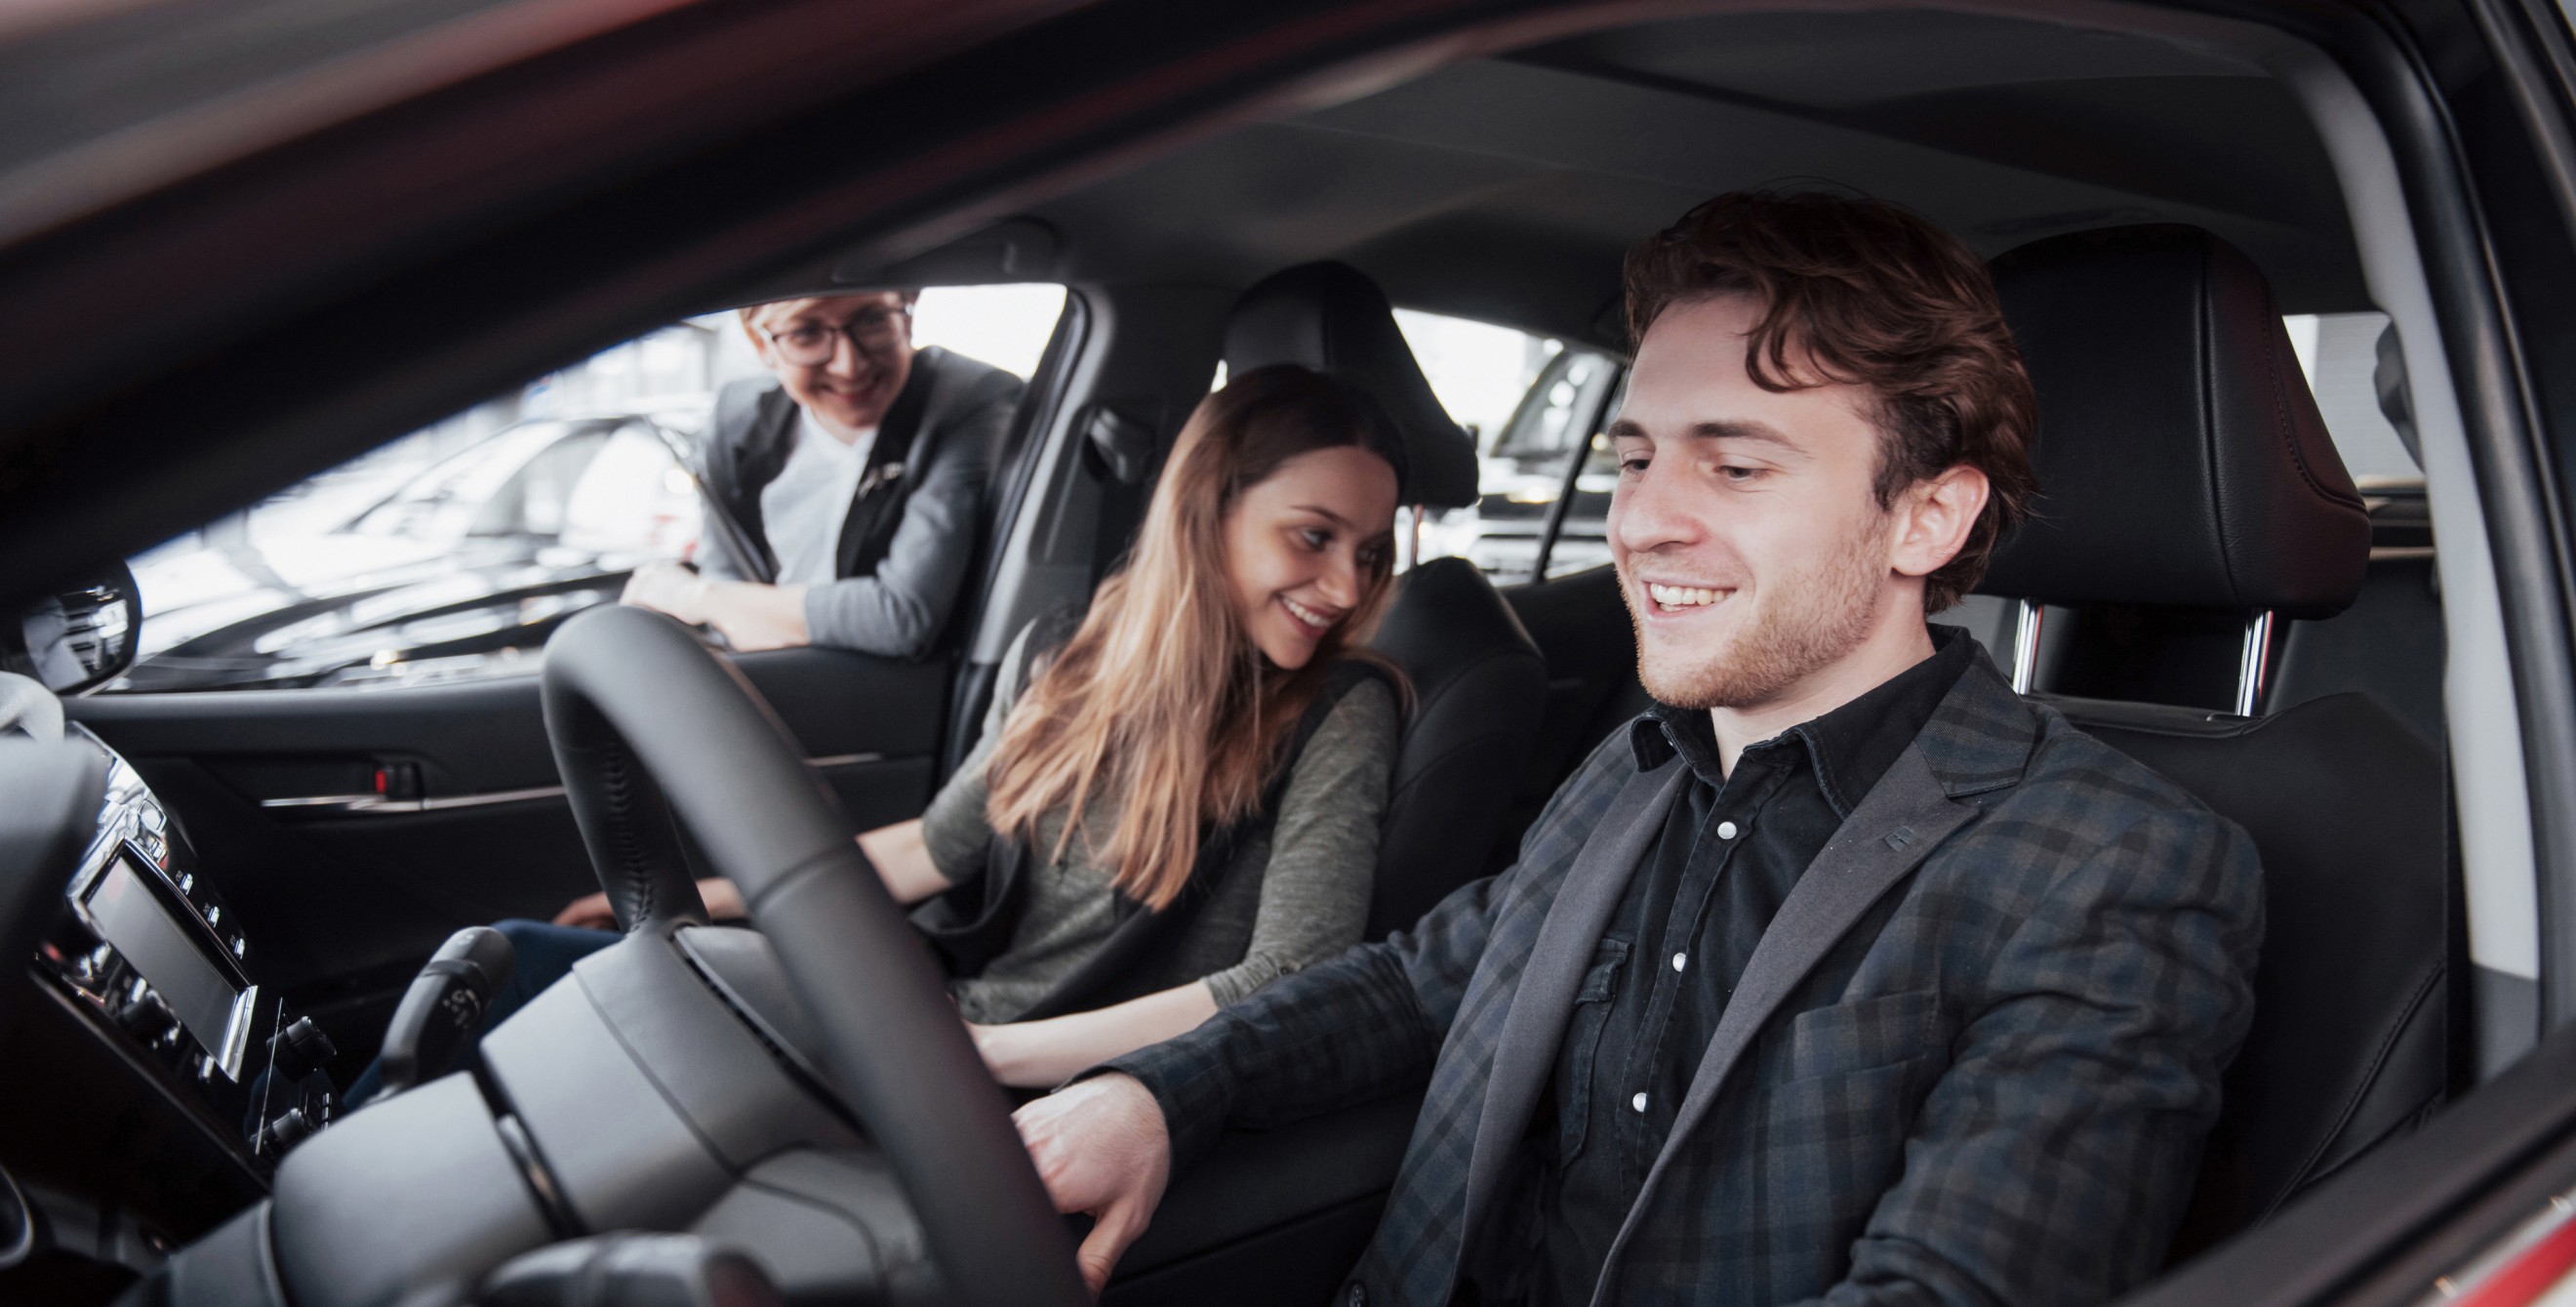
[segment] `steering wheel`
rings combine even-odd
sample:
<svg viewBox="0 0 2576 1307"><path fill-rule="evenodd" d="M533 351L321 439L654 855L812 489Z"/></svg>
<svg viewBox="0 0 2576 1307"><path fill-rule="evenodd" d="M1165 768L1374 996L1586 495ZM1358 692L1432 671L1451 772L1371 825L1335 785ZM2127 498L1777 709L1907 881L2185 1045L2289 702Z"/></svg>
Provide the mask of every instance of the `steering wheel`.
<svg viewBox="0 0 2576 1307"><path fill-rule="evenodd" d="M595 608L566 622L548 643L542 686L546 727L582 834L620 922L631 932L706 918L672 824L676 816L718 871L739 886L753 927L765 935L816 1033L820 1060L902 1183L956 1303L1089 1306L1067 1233L1030 1163L1001 1092L973 1047L925 950L860 849L836 801L802 760L791 735L741 675L668 617L632 607Z"/></svg>

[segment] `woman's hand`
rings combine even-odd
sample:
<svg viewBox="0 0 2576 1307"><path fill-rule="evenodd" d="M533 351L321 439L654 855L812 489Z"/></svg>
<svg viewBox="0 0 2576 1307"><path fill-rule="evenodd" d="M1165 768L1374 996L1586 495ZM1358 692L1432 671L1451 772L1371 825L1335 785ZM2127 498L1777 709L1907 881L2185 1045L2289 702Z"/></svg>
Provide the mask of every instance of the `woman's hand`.
<svg viewBox="0 0 2576 1307"><path fill-rule="evenodd" d="M617 929L617 924L613 909L605 893L597 892L575 900L556 915L552 922L556 925L599 929ZM737 886L726 878L708 878L697 881L697 888L713 921L741 920L748 915Z"/></svg>
<svg viewBox="0 0 2576 1307"><path fill-rule="evenodd" d="M612 907L604 892L595 892L573 901L553 917L553 925L593 929L615 929L617 925Z"/></svg>
<svg viewBox="0 0 2576 1307"><path fill-rule="evenodd" d="M967 1025L979 1053L999 1084L1017 1088L1048 1088L1116 1057L1189 1031L1216 1013L1216 1005L1205 981L1197 981L1098 1010L1004 1025Z"/></svg>
<svg viewBox="0 0 2576 1307"><path fill-rule="evenodd" d="M966 1027L978 1053L997 1082L1006 1086L1034 1088L1043 1086L1024 1083L1023 1042L1014 1033L1024 1028L1012 1025L987 1025L967 1022Z"/></svg>

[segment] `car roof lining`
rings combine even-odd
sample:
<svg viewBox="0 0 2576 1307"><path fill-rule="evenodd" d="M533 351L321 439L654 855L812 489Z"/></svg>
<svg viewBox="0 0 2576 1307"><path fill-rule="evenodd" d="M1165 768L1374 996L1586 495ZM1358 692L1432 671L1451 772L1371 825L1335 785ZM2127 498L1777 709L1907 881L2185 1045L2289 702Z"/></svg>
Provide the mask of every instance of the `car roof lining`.
<svg viewBox="0 0 2576 1307"><path fill-rule="evenodd" d="M1397 302L1619 348L1618 261L1627 244L1713 193L1750 187L1819 188L1891 198L1925 213L1989 256L2036 238L2089 227L2172 220L2207 227L2254 256L2291 312L2348 311L2370 307L2332 164L2297 97L2250 58L2206 41L1955 10L1904 9L1729 13L1614 28L1447 67L1347 103L1241 126L1021 210L1016 227L1053 234L1045 257L920 257L891 264L835 259L763 285L756 297L861 285L1017 280L1244 285L1291 263L1340 258L1374 275Z"/></svg>

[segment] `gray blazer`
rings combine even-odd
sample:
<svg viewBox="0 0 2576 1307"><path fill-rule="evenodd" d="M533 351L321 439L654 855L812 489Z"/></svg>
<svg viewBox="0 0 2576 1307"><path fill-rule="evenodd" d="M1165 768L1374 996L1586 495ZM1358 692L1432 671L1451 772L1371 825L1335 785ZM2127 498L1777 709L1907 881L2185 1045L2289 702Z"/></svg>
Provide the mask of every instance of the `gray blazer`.
<svg viewBox="0 0 2576 1307"><path fill-rule="evenodd" d="M845 522L835 561L839 580L807 589L805 613L812 644L892 657L921 658L936 646L976 557L982 505L999 447L1024 389L1018 377L952 352L931 346L916 352L909 381L880 426L869 469ZM776 561L764 536L759 493L784 467L797 427L798 407L772 377L730 383L720 393L700 454L699 474L708 494L740 530L741 540L711 523L698 562L702 574L719 579L770 581Z"/></svg>
<svg viewBox="0 0 2576 1307"><path fill-rule="evenodd" d="M1805 872L1760 941L1608 1257L1595 1302L2069 1307L2103 1302L2154 1273L2188 1196L2226 1068L2251 1021L2250 977L2261 933L2260 871L2249 837L2171 783L2015 694L1981 658ZM1427 1097L1374 1240L1337 1304L1446 1304L1464 1276L1508 1301L1533 1217L1512 1202L1527 1136L1600 936L1675 797L1681 762L1644 770L1626 732L1615 733L1556 795L1509 871L1460 889L1409 931L1275 983L1184 1036L1114 1061L1157 1094L1183 1166L1225 1127L1281 1123L1428 1082Z"/></svg>

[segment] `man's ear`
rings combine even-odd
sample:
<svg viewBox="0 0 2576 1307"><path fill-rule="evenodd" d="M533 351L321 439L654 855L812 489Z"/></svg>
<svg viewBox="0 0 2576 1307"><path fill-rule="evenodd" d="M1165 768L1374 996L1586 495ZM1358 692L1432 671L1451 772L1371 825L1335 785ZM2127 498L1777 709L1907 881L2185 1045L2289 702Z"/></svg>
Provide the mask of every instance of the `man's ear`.
<svg viewBox="0 0 2576 1307"><path fill-rule="evenodd" d="M778 371L778 362L774 355L773 345L751 317L737 315L737 319L763 367L773 372Z"/></svg>
<svg viewBox="0 0 2576 1307"><path fill-rule="evenodd" d="M1900 516L1891 542L1891 569L1908 577L1926 577L1949 563L1961 551L1987 502L1990 486L1983 471L1962 463L1910 487L1900 497L1894 511Z"/></svg>

